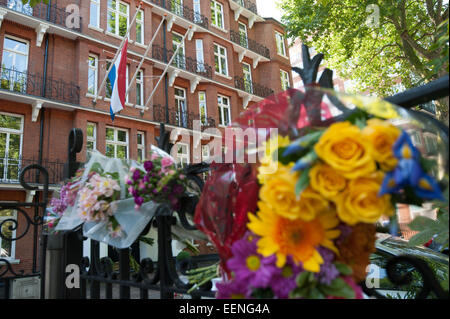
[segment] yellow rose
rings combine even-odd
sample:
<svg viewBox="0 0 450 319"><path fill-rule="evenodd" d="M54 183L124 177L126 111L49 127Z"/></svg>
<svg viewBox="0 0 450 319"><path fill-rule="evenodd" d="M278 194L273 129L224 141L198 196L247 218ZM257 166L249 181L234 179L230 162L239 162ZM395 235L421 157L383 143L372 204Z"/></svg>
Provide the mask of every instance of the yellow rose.
<svg viewBox="0 0 450 319"><path fill-rule="evenodd" d="M315 150L318 156L343 176L349 179L353 179L362 176L366 176L375 171L376 165L371 154L371 145L365 139L360 129L356 126L348 122L340 122L331 125L328 129L322 136L319 141L315 146Z"/></svg>
<svg viewBox="0 0 450 319"><path fill-rule="evenodd" d="M341 192L345 189L347 184L347 180L342 176L337 173L333 168L326 164L316 164L310 171L309 175L310 179L310 184L312 188L318 192L323 196L328 199L333 199Z"/></svg>
<svg viewBox="0 0 450 319"><path fill-rule="evenodd" d="M390 171L394 169L397 164L397 160L394 155L393 150L393 146L401 134L400 130L391 124L389 122L374 118L367 121L367 126L363 129L362 133L372 146L372 154L374 158L380 165L383 170Z"/></svg>
<svg viewBox="0 0 450 319"><path fill-rule="evenodd" d="M350 181L346 190L336 199L337 212L340 219L346 223L353 226L360 222L367 223L376 223L382 215L386 215L391 216L394 212L394 208L391 203L391 198L389 194L384 195L380 197L378 195L383 179L383 173L375 173L367 177L362 177Z"/></svg>
<svg viewBox="0 0 450 319"><path fill-rule="evenodd" d="M278 135L274 137L269 140L263 143L262 151L264 151L264 155L261 160L260 159L261 164L258 168L258 180L260 184L265 184L263 183L273 177L277 173L279 162L273 159L273 153L278 150L278 148L287 146L291 143L288 136L284 137ZM292 163L291 167L294 165Z"/></svg>
<svg viewBox="0 0 450 319"><path fill-rule="evenodd" d="M312 186L308 186L300 195L300 200L299 207L301 213L299 217L306 221L309 221L315 218L320 213L329 209L329 203L327 199L317 192L310 187Z"/></svg>

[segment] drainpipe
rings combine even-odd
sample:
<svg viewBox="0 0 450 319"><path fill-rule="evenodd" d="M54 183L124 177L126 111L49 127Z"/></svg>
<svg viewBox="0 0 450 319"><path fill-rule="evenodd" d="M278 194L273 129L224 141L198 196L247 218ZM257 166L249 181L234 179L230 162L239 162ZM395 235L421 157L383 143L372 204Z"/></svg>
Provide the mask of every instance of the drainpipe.
<svg viewBox="0 0 450 319"><path fill-rule="evenodd" d="M166 123L169 123L169 106L168 85L168 75L166 72L165 77L165 117ZM163 26L163 53L164 57L163 58L165 63L167 63L167 46L166 42L167 38L167 20L165 20ZM165 5L166 1L164 0L163 1L163 5L165 8Z"/></svg>

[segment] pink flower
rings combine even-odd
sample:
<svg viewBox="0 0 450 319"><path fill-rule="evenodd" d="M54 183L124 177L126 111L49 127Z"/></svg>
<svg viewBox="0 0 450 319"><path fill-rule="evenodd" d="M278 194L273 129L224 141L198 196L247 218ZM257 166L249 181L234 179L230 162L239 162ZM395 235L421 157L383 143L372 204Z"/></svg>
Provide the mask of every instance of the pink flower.
<svg viewBox="0 0 450 319"><path fill-rule="evenodd" d="M173 163L172 159L170 157L166 157L162 159L161 164L163 168L167 167L172 165Z"/></svg>
<svg viewBox="0 0 450 319"><path fill-rule="evenodd" d="M145 181L140 181L139 186L140 189L143 190L147 187L146 186L144 182Z"/></svg>
<svg viewBox="0 0 450 319"><path fill-rule="evenodd" d="M153 161L159 158L160 156L156 153L152 153L150 157L151 161Z"/></svg>

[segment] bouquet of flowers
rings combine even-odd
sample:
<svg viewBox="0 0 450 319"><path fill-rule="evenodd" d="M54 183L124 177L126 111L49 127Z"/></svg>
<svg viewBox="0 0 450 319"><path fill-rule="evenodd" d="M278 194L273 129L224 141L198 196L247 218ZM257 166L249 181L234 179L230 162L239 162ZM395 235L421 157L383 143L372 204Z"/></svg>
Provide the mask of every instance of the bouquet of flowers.
<svg viewBox="0 0 450 319"><path fill-rule="evenodd" d="M394 119L405 118L415 125L422 125L406 111L381 100L340 95L341 104L352 110L339 118L332 119L322 116L332 110L334 104L323 102L321 97L332 92L309 88L306 93L294 90L289 90L249 108L234 123L235 127L255 130L265 141L260 149L261 159L255 164L228 163L224 164L212 163L212 172L196 210L195 221L198 228L205 232L216 246L221 257L222 283L217 284L219 298L363 298L359 285L365 278L370 255L375 249L376 222L383 216L389 216L394 223L396 203L419 204L426 200L443 199L439 184L431 175L430 162L413 143L407 131L394 125ZM262 129L278 128L278 135L269 137ZM249 149L240 149L235 152L254 153Z"/></svg>
<svg viewBox="0 0 450 319"><path fill-rule="evenodd" d="M179 209L181 196L183 195L186 189L186 184L187 180L182 171L177 169L173 158L160 152L150 151L150 160L143 163L143 170L135 167L130 168L129 174L126 178L126 182L129 194L133 196L136 210L139 210L143 203L150 201L161 203L168 203L175 210Z"/></svg>

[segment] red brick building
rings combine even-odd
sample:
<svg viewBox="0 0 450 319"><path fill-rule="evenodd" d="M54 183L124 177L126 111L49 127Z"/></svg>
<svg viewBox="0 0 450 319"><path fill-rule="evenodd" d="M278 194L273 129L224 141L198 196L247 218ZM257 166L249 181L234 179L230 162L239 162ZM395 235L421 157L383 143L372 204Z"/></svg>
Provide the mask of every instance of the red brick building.
<svg viewBox="0 0 450 319"><path fill-rule="evenodd" d="M35 193L24 191L18 183L18 170L30 163L41 163L49 170L51 189L56 188L63 178L64 165L67 161L68 137L71 128L81 128L84 133L84 146L76 161L85 162L88 149L96 149L108 156L142 160L159 134L159 123L164 122L168 131L182 126L192 132L192 120L201 120L203 127L225 127L247 107L291 85L290 61L283 26L273 19L265 19L258 15L255 0L144 0L135 24L130 27L127 62L129 83L143 57L144 62L135 82L131 83L126 106L112 123L109 112L110 87L98 89L135 13L140 2L135 0L110 1L106 0L52 0L49 5L42 4L32 8L22 5L22 0L0 0L0 46L1 56L0 117L0 201L30 201ZM18 242L1 241L3 258L8 258L14 266L28 271L32 263L32 246L27 244L34 234L30 231ZM1 211L0 219L17 218L18 226L13 235L19 234L27 224L22 213L13 211ZM191 25L190 31L151 100L146 103L175 50ZM190 146L179 148L180 159L184 162L194 162L193 151ZM156 37L149 54L144 58L145 50L156 32ZM164 16L166 20L157 34L157 29ZM2 224L5 233L10 222ZM207 148L203 148L203 155L210 155ZM203 143L207 143L209 137L206 133ZM34 210L28 209L29 216L33 216ZM100 98L93 104L96 93Z"/></svg>

